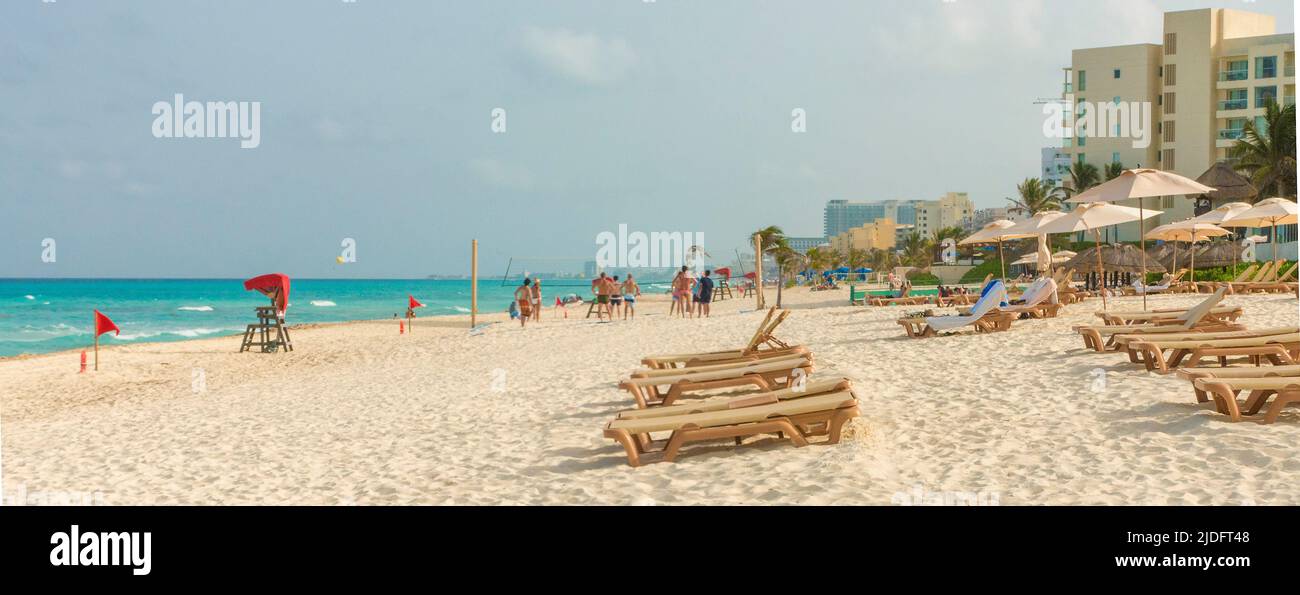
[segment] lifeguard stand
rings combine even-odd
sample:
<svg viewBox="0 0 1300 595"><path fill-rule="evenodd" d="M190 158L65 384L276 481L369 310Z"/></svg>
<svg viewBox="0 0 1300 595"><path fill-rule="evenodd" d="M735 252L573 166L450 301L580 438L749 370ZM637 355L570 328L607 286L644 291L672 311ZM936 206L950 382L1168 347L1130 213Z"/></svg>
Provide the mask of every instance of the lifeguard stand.
<svg viewBox="0 0 1300 595"><path fill-rule="evenodd" d="M721 277L718 281L714 293L714 301L722 301L726 299L735 297L732 291L729 281L731 274L731 269L728 267L720 268L715 271Z"/></svg>
<svg viewBox="0 0 1300 595"><path fill-rule="evenodd" d="M286 275L275 273L252 278L244 282L245 290L255 290L270 298L272 306L256 307L255 312L258 319L257 323L247 325L239 352L252 351L255 346L263 353L273 353L281 350L285 352L294 351L284 317L288 306L290 280Z"/></svg>
<svg viewBox="0 0 1300 595"><path fill-rule="evenodd" d="M293 351L291 339L283 317L278 313L275 306L254 308L259 323L247 325L240 352L250 351L256 345L262 353L275 353L282 347L285 352Z"/></svg>

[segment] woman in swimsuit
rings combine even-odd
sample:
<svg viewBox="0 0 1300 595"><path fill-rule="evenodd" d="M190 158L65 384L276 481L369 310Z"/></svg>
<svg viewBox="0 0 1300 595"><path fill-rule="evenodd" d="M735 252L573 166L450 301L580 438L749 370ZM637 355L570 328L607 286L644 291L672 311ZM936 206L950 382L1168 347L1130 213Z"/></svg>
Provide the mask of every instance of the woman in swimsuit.
<svg viewBox="0 0 1300 595"><path fill-rule="evenodd" d="M526 326L526 323L532 314L532 298L531 279L525 278L522 285L515 291L514 296L519 308L521 327Z"/></svg>

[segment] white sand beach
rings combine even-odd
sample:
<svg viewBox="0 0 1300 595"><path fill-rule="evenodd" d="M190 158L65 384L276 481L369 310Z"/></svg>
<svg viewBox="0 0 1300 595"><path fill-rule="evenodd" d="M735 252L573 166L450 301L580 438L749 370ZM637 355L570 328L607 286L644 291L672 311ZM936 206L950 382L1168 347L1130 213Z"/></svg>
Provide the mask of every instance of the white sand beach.
<svg viewBox="0 0 1300 595"><path fill-rule="evenodd" d="M597 325L576 311L558 321L548 307L543 322L524 328L502 321L471 337L463 319L421 319L411 335L398 336L396 321L360 322L298 329L292 354L238 354L239 336L103 349L100 373L77 374L78 353L68 352L0 361L0 433L5 493L97 493L106 504L851 504L890 505L949 494L974 494L1003 505L1084 504L1300 504L1300 407L1289 411L1274 425L1235 423L1196 402L1186 380L1149 373L1120 355L1085 351L1070 326L1095 321L1100 299L1066 307L1058 319L1018 321L1008 333L909 339L895 320L910 307L850 308L846 291L812 293L799 288L784 295L794 312L776 335L811 348L818 367L813 377L844 376L853 379L863 410L840 445L799 448L771 439L687 446L678 462L629 468L622 448L602 435L603 425L633 402L616 384L648 354L738 347L747 340L762 317L749 299L720 302L709 320L669 319L664 301L646 300L636 321ZM1241 322L1252 327L1295 325L1300 314L1293 296L1229 296L1246 310ZM1152 307L1187 306L1200 296L1157 296ZM1140 298L1119 298L1110 308L1140 309Z"/></svg>

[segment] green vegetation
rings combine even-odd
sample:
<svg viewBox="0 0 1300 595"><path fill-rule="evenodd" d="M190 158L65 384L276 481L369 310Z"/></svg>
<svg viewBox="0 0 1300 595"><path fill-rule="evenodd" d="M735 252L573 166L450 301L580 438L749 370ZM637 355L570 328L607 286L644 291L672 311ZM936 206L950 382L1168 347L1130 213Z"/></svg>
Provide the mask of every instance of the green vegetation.
<svg viewBox="0 0 1300 595"><path fill-rule="evenodd" d="M940 278L930 273L922 271L917 269L913 269L907 273L907 278L915 286L937 286L942 282Z"/></svg>
<svg viewBox="0 0 1300 595"><path fill-rule="evenodd" d="M979 265L971 269L964 274L960 280L960 284L968 284L981 282L987 275L992 274L996 277L1001 274L1001 261L996 258L989 258Z"/></svg>

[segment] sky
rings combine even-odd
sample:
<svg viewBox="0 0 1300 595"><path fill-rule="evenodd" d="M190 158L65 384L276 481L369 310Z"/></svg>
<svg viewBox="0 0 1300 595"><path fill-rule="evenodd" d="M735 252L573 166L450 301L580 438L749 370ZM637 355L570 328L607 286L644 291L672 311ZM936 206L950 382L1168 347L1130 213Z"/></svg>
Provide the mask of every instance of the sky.
<svg viewBox="0 0 1300 595"><path fill-rule="evenodd" d="M1043 114L1037 99L1057 97L1072 48L1160 42L1163 11L1221 6L1273 14L1280 33L1294 31L1292 1L1022 0L481 0L212 0L5 0L0 12L0 277L242 277L275 270L299 277L402 278L468 273L471 238L480 240L480 274L499 275L510 258L556 259L531 265L537 271L595 258L597 234L615 230L695 232L716 261L733 254L755 229L776 224L793 236L820 236L825 200L935 199L947 191L968 192L977 208L1005 206L1018 182L1039 172ZM260 101L260 146L243 149L235 138L155 138L154 104L180 93L188 101ZM354 240L356 261L337 264L345 237ZM55 262L42 261L44 239L55 240ZM806 130L791 130L795 109L805 114Z"/></svg>

